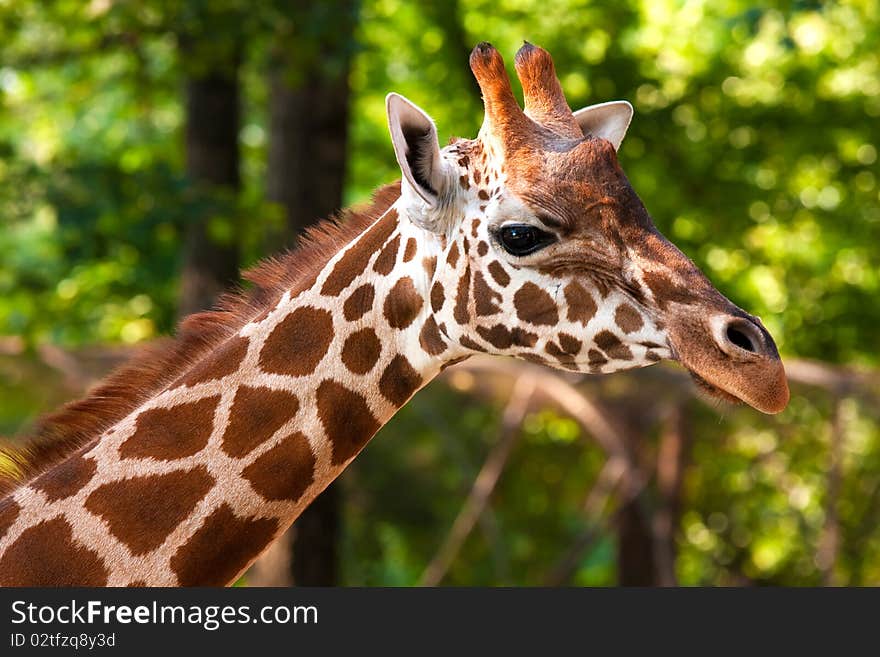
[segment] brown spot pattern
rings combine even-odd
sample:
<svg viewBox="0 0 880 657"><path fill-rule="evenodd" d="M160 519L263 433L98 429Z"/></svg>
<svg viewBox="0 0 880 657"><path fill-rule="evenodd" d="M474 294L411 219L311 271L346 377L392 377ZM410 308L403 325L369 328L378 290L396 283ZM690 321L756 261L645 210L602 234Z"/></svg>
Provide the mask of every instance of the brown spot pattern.
<svg viewBox="0 0 880 657"><path fill-rule="evenodd" d="M486 352L487 349L466 335L462 335L459 340L460 344L465 347L479 352Z"/></svg>
<svg viewBox="0 0 880 657"><path fill-rule="evenodd" d="M355 289L344 302L343 309L344 318L348 321L355 321L359 319L372 309L375 294L375 290L372 284L366 283Z"/></svg>
<svg viewBox="0 0 880 657"><path fill-rule="evenodd" d="M159 408L151 409L140 414L136 421L136 429L133 435L120 446L119 453L121 458L145 458L150 457L160 460L173 460L196 454L206 446L212 430L214 413L220 398L218 394L195 402L183 403L170 408Z"/></svg>
<svg viewBox="0 0 880 657"><path fill-rule="evenodd" d="M486 256L488 252L488 244L484 241L481 240L478 244L477 249L478 255L482 257Z"/></svg>
<svg viewBox="0 0 880 657"><path fill-rule="evenodd" d="M373 256L385 243L397 227L398 216L396 210L390 209L378 223L362 235L355 245L349 248L337 262L321 288L321 294L327 296L338 296L354 279L365 271L370 260Z"/></svg>
<svg viewBox="0 0 880 657"><path fill-rule="evenodd" d="M558 314L557 309L550 295L533 283L527 282L514 294L514 304L518 317L522 320L537 325L555 325L558 321Z"/></svg>
<svg viewBox="0 0 880 657"><path fill-rule="evenodd" d="M669 302L688 303L692 298L692 293L686 288L676 283L666 275L658 272L647 271L643 273L643 281L650 289L658 305L664 309Z"/></svg>
<svg viewBox="0 0 880 657"><path fill-rule="evenodd" d="M417 316L423 305L423 300L416 290L411 277L404 277L397 281L386 297L384 305L384 315L390 326L397 329L403 329L409 326Z"/></svg>
<svg viewBox="0 0 880 657"><path fill-rule="evenodd" d="M366 374L374 367L381 353L381 344L373 328L365 328L352 334L346 339L342 351L342 361L349 370L356 374Z"/></svg>
<svg viewBox="0 0 880 657"><path fill-rule="evenodd" d="M563 332L559 334L559 342L564 353L575 355L581 351L582 346L582 342L573 336Z"/></svg>
<svg viewBox="0 0 880 657"><path fill-rule="evenodd" d="M299 399L287 391L241 385L237 390L230 413L230 419L222 439L222 449L233 458L240 458L251 452L255 447L269 439L280 427L296 415L299 409Z"/></svg>
<svg viewBox="0 0 880 657"><path fill-rule="evenodd" d="M576 361L573 355L567 352L564 347L560 347L555 343L551 341L546 344L545 349L546 352L557 359L564 367L573 368L576 366Z"/></svg>
<svg viewBox="0 0 880 657"><path fill-rule="evenodd" d="M492 289L486 282L481 271L476 271L474 275L474 289L475 311L478 316L488 316L501 312L501 308L495 302L501 303L502 298L501 294Z"/></svg>
<svg viewBox="0 0 880 657"><path fill-rule="evenodd" d="M203 465L187 471L175 471L171 473L141 476L115 481L98 487L86 499L85 508L105 521L113 535L130 549L134 556L145 554L159 547L184 519L188 517L199 501L208 493L215 481Z"/></svg>
<svg viewBox="0 0 880 657"><path fill-rule="evenodd" d="M570 322L580 322L584 327L594 317L598 309L596 304L590 292L577 282L571 281L564 289L564 293L567 304L567 317Z"/></svg>
<svg viewBox="0 0 880 657"><path fill-rule="evenodd" d="M470 315L468 309L468 298L470 287L470 280L471 276L470 265L465 266L465 270L458 283L455 305L453 309L453 318L460 324L467 324L470 320Z"/></svg>
<svg viewBox="0 0 880 657"><path fill-rule="evenodd" d="M407 241L403 256L403 262L406 263L411 261L415 257L417 250L417 242L414 237L410 237Z"/></svg>
<svg viewBox="0 0 880 657"><path fill-rule="evenodd" d="M318 417L332 446L332 464L338 465L355 456L381 426L370 410L363 396L332 380L325 380L318 387L316 394Z"/></svg>
<svg viewBox="0 0 880 657"><path fill-rule="evenodd" d="M395 235L393 239L383 248L376 260L373 267L374 271L382 275L388 275L393 269L396 263L396 258L399 248L401 239L399 235Z"/></svg>
<svg viewBox="0 0 880 657"><path fill-rule="evenodd" d="M186 544L182 545L171 559L170 564L181 586L222 586L228 584L252 561L258 556L272 540L278 529L277 520L260 518L239 519L228 505L224 504L210 515Z"/></svg>
<svg viewBox="0 0 880 657"><path fill-rule="evenodd" d="M444 289L438 280L433 284L430 295L430 301L433 312L438 312L442 309L445 299Z"/></svg>
<svg viewBox="0 0 880 657"><path fill-rule="evenodd" d="M295 432L262 455L243 470L243 476L249 481L256 492L267 500L284 501L298 501L314 480L315 458L307 439L301 432Z"/></svg>
<svg viewBox="0 0 880 657"><path fill-rule="evenodd" d="M266 340L260 354L259 363L264 372L293 376L303 376L311 374L325 355L333 337L333 324L331 314L326 310L306 306L296 309L278 324Z"/></svg>
<svg viewBox="0 0 880 657"><path fill-rule="evenodd" d="M79 453L64 460L37 478L32 485L36 489L43 491L50 502L69 497L79 491L91 480L97 469L97 464L91 459L85 459Z"/></svg>
<svg viewBox="0 0 880 657"><path fill-rule="evenodd" d="M497 261L492 261L488 266L489 273L496 282L502 287L506 287L510 281L510 277L501 264Z"/></svg>
<svg viewBox="0 0 880 657"><path fill-rule="evenodd" d="M385 398L398 407L402 406L418 388L422 382L422 378L403 355L396 355L384 370L379 382L379 390Z"/></svg>
<svg viewBox="0 0 880 657"><path fill-rule="evenodd" d="M456 242L453 242L450 247L446 259L447 263L451 268L455 268L459 257L459 252L458 247Z"/></svg>
<svg viewBox="0 0 880 657"><path fill-rule="evenodd" d="M433 316L429 316L425 322L420 332L419 337L420 346L430 355L438 355L446 350L446 344Z"/></svg>
<svg viewBox="0 0 880 657"><path fill-rule="evenodd" d="M602 365L608 362L607 358L599 351L595 349L590 349L588 352L588 360L591 365Z"/></svg>
<svg viewBox="0 0 880 657"><path fill-rule="evenodd" d="M25 530L8 548L0 561L0 586L46 586L50 587L73 586L106 586L108 574L103 561L96 552L85 547L74 541L69 523L60 517L42 522Z"/></svg>
<svg viewBox="0 0 880 657"><path fill-rule="evenodd" d="M237 371L247 352L249 341L245 338L237 336L230 339L208 358L198 363L180 381L188 386L193 386L198 383L222 378Z"/></svg>
<svg viewBox="0 0 880 657"><path fill-rule="evenodd" d="M620 328L627 334L637 331L643 326L643 320L641 316L633 307L628 304L622 304L616 309L615 316L615 321Z"/></svg>
<svg viewBox="0 0 880 657"><path fill-rule="evenodd" d="M494 346L499 349L506 349L515 346L532 347L536 344L538 337L536 334L526 331L517 326L509 330L505 325L497 324L489 328L478 326L477 331L481 337Z"/></svg>
<svg viewBox="0 0 880 657"><path fill-rule="evenodd" d="M601 349L611 358L623 360L632 360L632 354L629 348L621 342L617 336L608 330L603 330L596 335L594 339L597 346Z"/></svg>

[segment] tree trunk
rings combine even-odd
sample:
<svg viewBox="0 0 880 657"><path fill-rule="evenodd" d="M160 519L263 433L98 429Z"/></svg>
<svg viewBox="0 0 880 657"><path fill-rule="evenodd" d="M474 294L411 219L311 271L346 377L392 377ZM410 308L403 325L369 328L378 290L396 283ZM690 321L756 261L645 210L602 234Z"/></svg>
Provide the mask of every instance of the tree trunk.
<svg viewBox="0 0 880 657"><path fill-rule="evenodd" d="M339 583L339 565L338 550L341 519L341 502L342 492L338 483L334 482L323 491L296 521L292 529L293 535L291 560L293 583L299 586L333 586Z"/></svg>
<svg viewBox="0 0 880 657"><path fill-rule="evenodd" d="M342 205L346 159L349 106L348 65L343 74L331 77L322 76L318 71L309 72L298 86L291 86L287 69L275 66L270 73L270 113L267 198L283 206L285 219L282 240L290 246L307 227L339 210Z"/></svg>
<svg viewBox="0 0 880 657"><path fill-rule="evenodd" d="M618 584L622 586L651 586L656 584L657 579L651 528L643 510L640 506L642 494L630 501L619 511L617 519L617 529L618 537L617 550Z"/></svg>
<svg viewBox="0 0 880 657"><path fill-rule="evenodd" d="M634 462L640 463L643 470L653 469L655 488L642 490L637 496L621 507L617 520L617 534L618 583L623 586L675 586L677 582L675 566L676 553L675 536L680 519L681 493L685 467L689 454L691 435L685 406L679 403L665 418L659 439L655 464L645 451L648 443L648 427L631 427L625 440Z"/></svg>
<svg viewBox="0 0 880 657"><path fill-rule="evenodd" d="M650 498L649 488L645 487L634 496L622 502L616 517L617 543L617 560L618 582L619 586L654 586L658 580L652 525L652 512L649 504ZM650 428L646 418L619 415L619 425L622 430L621 438L629 454L630 462L643 478L648 476L647 472L649 468L645 452Z"/></svg>
<svg viewBox="0 0 880 657"><path fill-rule="evenodd" d="M267 196L284 208L285 225L281 239L288 244L293 244L305 228L339 210L342 204L346 166L350 96L349 79L353 34L358 6L357 0L331 0L294 3L289 16L293 25L293 34L284 34L274 52L269 74L270 86L268 169Z"/></svg>
<svg viewBox="0 0 880 657"><path fill-rule="evenodd" d="M269 243L292 245L307 227L342 208L346 167L350 97L349 78L353 34L358 5L357 0L333 0L326 2L297 2L289 11L293 34L284 34L274 54L269 74L270 90L267 195L284 209L285 222L281 235L267 235ZM331 586L338 583L338 548L341 519L341 492L339 482L333 482L300 516L291 530L293 535L289 568L296 586ZM279 573L279 583L289 576Z"/></svg>
<svg viewBox="0 0 880 657"><path fill-rule="evenodd" d="M657 584L664 586L676 586L678 582L676 572L676 534L680 521L684 473L689 455L691 440L690 422L685 405L681 403L675 407L666 420L660 438L657 457L656 477L659 496L659 506L653 517L654 555L657 571Z"/></svg>
<svg viewBox="0 0 880 657"><path fill-rule="evenodd" d="M223 189L237 194L240 184L238 135L239 129L239 86L237 77L239 58L237 52L230 61L224 61L204 72L189 77L186 82L186 170L189 178L196 185ZM211 230L212 212L207 209L202 215L191 217L186 228L183 251L183 263L179 311L182 316L210 307L220 293L237 280L239 263L238 250L233 227L224 231ZM189 48L183 44L182 53L187 57Z"/></svg>

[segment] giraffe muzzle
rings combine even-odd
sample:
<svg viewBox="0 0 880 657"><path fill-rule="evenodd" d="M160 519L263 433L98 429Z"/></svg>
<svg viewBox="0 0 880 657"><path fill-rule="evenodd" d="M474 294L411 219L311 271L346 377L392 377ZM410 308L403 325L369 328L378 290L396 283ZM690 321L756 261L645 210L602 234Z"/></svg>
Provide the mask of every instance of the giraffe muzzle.
<svg viewBox="0 0 880 657"><path fill-rule="evenodd" d="M733 401L741 401L764 413L773 414L781 412L787 405L790 395L784 367L773 338L759 320L734 307L733 312L720 312L703 317L692 315L680 321L671 321L670 336L677 358L690 372L699 385L714 396Z"/></svg>

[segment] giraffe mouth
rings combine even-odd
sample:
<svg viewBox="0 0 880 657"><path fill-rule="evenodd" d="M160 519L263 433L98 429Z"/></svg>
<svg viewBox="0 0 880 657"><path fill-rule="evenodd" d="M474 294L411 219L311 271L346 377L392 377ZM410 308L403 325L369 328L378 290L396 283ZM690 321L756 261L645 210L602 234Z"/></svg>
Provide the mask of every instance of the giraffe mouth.
<svg viewBox="0 0 880 657"><path fill-rule="evenodd" d="M674 346L670 344L671 359L682 364L696 386L701 396L713 398L734 405L742 405L746 403L743 399L711 383L693 369L685 364Z"/></svg>
<svg viewBox="0 0 880 657"><path fill-rule="evenodd" d="M733 405L742 405L746 403L744 400L710 383L704 378L689 368L688 372L700 392L706 396L726 402Z"/></svg>

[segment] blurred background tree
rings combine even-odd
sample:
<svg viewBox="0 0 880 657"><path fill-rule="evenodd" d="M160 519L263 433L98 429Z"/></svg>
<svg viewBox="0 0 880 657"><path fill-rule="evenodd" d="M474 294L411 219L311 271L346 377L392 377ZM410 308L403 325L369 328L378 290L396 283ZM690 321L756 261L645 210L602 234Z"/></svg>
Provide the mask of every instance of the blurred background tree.
<svg viewBox="0 0 880 657"><path fill-rule="evenodd" d="M637 114L619 155L623 165L661 230L680 246L733 301L761 316L777 340L796 383L790 408L778 418L699 402L677 369L665 366L620 376L571 380L546 371L465 363L415 398L355 462L332 492L297 524L300 544L274 568L299 583L384 584L644 584L880 584L880 431L878 421L880 238L877 150L880 143L880 4L873 0L762 3L654 0L599 2L350 0L247 3L237 0L0 1L0 433L10 435L95 380L132 345L172 331L179 314L207 306L242 266L289 244L303 227L399 176L385 127L384 94L394 89L430 111L443 135L474 136L481 120L481 102L466 63L471 44L489 39L510 59L524 38L550 49L572 107L623 97L633 102Z"/></svg>

